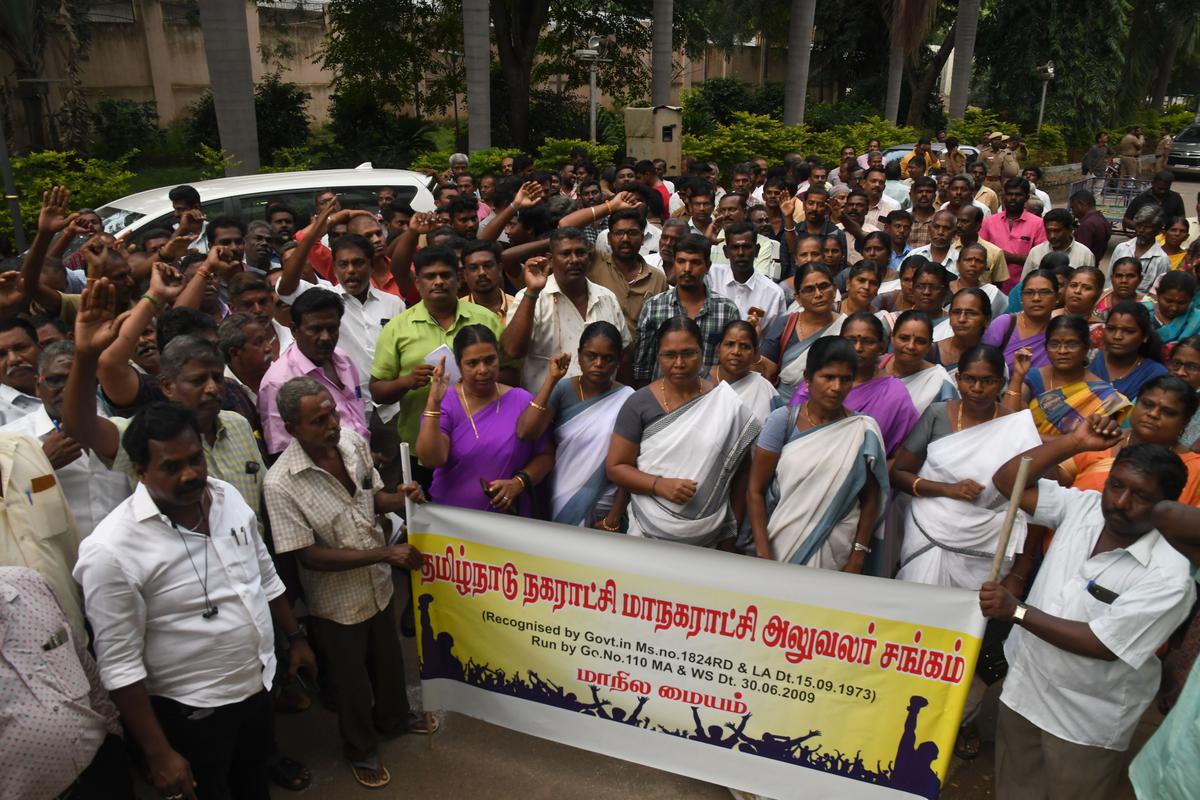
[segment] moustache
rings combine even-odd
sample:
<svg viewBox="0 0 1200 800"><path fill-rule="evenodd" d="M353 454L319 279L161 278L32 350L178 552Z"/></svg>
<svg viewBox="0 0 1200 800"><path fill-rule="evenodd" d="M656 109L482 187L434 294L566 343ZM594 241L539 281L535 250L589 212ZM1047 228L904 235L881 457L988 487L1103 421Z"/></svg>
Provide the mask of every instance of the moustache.
<svg viewBox="0 0 1200 800"><path fill-rule="evenodd" d="M31 370L32 366L23 362L17 361L7 366L5 375L11 375L21 370Z"/></svg>
<svg viewBox="0 0 1200 800"><path fill-rule="evenodd" d="M196 493L204 488L206 481L201 479L197 479L177 487L174 493L176 497L185 497Z"/></svg>

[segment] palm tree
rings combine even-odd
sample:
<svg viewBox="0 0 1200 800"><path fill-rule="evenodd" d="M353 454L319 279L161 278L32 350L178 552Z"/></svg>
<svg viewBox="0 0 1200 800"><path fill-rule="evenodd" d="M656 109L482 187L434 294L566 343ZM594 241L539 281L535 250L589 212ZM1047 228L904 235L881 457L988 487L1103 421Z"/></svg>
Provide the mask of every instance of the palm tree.
<svg viewBox="0 0 1200 800"><path fill-rule="evenodd" d="M905 62L915 56L932 25L937 7L937 0L891 0L892 12L888 17L889 39L888 79L884 118L893 123L898 121L900 96Z"/></svg>
<svg viewBox="0 0 1200 800"><path fill-rule="evenodd" d="M231 154L237 164L227 171L233 174L255 174L260 165L251 59L246 14L247 4L242 0L207 0L200 4L200 20L205 43L205 51L217 120L221 148Z"/></svg>
<svg viewBox="0 0 1200 800"><path fill-rule="evenodd" d="M653 6L652 85L651 97L653 106L666 105L670 104L673 69L672 62L673 43L672 38L673 14L673 0L654 0Z"/></svg>
<svg viewBox="0 0 1200 800"><path fill-rule="evenodd" d="M491 147L490 48L489 0L463 0L464 59L467 94L469 151L473 152Z"/></svg>
<svg viewBox="0 0 1200 800"><path fill-rule="evenodd" d="M802 124L804 120L807 84L808 83L814 20L817 0L791 0L791 15L789 25L789 37L783 118L784 123L789 125ZM763 58L766 58L765 42Z"/></svg>
<svg viewBox="0 0 1200 800"><path fill-rule="evenodd" d="M960 119L964 116L968 101L974 54L974 49L980 14L981 0L960 0L958 8L949 104L949 117Z"/></svg>

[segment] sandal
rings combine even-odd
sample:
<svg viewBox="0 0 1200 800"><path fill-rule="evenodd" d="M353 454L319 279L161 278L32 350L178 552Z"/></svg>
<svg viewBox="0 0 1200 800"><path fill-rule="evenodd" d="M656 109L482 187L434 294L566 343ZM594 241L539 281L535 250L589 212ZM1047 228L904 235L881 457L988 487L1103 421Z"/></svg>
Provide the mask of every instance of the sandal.
<svg viewBox="0 0 1200 800"><path fill-rule="evenodd" d="M311 773L305 765L293 759L280 755L269 768L269 774L272 780L280 787L291 791L301 791L307 788L311 783Z"/></svg>
<svg viewBox="0 0 1200 800"><path fill-rule="evenodd" d="M405 730L409 733L420 735L431 735L437 732L440 728L440 723L437 717L431 714L427 716L423 714L414 714L411 714Z"/></svg>
<svg viewBox="0 0 1200 800"><path fill-rule="evenodd" d="M391 777L388 769L381 764L378 754L363 760L350 762L350 767L355 780L365 788L376 789L386 787L390 782Z"/></svg>
<svg viewBox="0 0 1200 800"><path fill-rule="evenodd" d="M968 761L975 759L979 755L981 748L981 739L979 730L975 722L971 721L963 724L960 728L954 748L954 753L958 758Z"/></svg>

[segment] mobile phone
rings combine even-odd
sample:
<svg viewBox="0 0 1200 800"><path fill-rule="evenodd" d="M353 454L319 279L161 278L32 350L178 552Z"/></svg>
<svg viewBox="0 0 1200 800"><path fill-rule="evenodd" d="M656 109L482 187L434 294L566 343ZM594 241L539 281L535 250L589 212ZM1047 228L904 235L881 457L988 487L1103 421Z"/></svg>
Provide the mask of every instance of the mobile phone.
<svg viewBox="0 0 1200 800"><path fill-rule="evenodd" d="M1096 599L1103 603L1111 605L1119 596L1119 594L1098 584L1095 580L1089 580L1087 587L1087 592Z"/></svg>
<svg viewBox="0 0 1200 800"><path fill-rule="evenodd" d="M481 489L486 496L490 498L494 495L494 491L489 488L489 483L485 479L481 478L479 480Z"/></svg>

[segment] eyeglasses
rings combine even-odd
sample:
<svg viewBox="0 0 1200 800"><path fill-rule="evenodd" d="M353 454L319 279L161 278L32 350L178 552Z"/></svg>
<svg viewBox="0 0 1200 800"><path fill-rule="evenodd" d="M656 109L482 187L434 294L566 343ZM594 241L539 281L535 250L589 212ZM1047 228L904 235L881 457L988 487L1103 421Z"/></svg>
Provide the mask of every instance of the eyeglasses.
<svg viewBox="0 0 1200 800"><path fill-rule="evenodd" d="M616 238L626 238L631 239L643 235L643 232L635 229L630 229L614 230L610 228L609 231L609 235Z"/></svg>
<svg viewBox="0 0 1200 800"><path fill-rule="evenodd" d="M1050 351L1067 352L1078 350L1085 347L1085 343L1075 340L1053 340L1047 342L1046 349Z"/></svg>
<svg viewBox="0 0 1200 800"><path fill-rule="evenodd" d="M1190 376L1195 376L1200 375L1200 363L1190 362L1184 362L1176 358L1171 358L1165 363L1169 371L1176 372L1181 371Z"/></svg>
<svg viewBox="0 0 1200 800"><path fill-rule="evenodd" d="M815 293L823 293L833 289L833 284L828 282L824 282L819 284L803 286L797 292L802 295L811 295Z"/></svg>
<svg viewBox="0 0 1200 800"><path fill-rule="evenodd" d="M680 351L660 351L659 356L660 360L668 362L673 362L679 360L685 361L695 359L701 355L700 350L696 349L689 349Z"/></svg>

